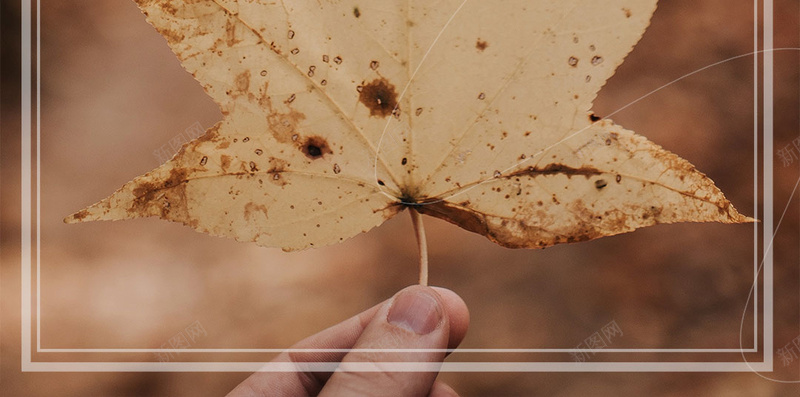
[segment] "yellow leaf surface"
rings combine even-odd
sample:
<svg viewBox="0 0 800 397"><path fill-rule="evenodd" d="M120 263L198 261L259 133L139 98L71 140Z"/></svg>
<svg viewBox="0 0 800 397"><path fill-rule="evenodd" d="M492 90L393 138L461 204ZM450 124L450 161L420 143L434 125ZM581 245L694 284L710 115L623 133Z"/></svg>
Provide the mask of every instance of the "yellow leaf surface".
<svg viewBox="0 0 800 397"><path fill-rule="evenodd" d="M655 224L691 221L737 223L753 220L738 213L711 180L686 161L642 137L590 112L593 99L643 34L656 7L656 0L573 1L397 1L137 0L147 19L165 38L182 63L219 105L225 117L203 136L185 145L175 157L156 169L129 182L111 196L64 219L68 222L125 219L150 216L181 222L203 232L293 250L335 243L373 228L408 207L451 222L508 247L540 247L613 235Z"/></svg>

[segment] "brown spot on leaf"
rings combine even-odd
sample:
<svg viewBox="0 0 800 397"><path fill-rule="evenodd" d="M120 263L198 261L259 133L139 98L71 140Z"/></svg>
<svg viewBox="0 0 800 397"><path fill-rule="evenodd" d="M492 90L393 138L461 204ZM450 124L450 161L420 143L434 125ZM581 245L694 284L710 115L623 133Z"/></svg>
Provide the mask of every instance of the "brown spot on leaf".
<svg viewBox="0 0 800 397"><path fill-rule="evenodd" d="M468 208L469 202L457 204L441 201L414 206L415 209L421 213L442 219L461 227L469 231L483 235L497 244L510 248L543 248L556 243L550 233L529 220L524 219L504 218L484 214ZM592 238L588 232L583 234L577 233L572 236L575 241ZM565 239L569 241L569 237L561 237Z"/></svg>
<svg viewBox="0 0 800 397"><path fill-rule="evenodd" d="M254 213L259 212L263 213L265 219L268 219L268 210L266 206L262 204L257 204L250 202L245 205L244 210L244 215L246 220L251 221L255 217Z"/></svg>
<svg viewBox="0 0 800 397"><path fill-rule="evenodd" d="M236 38L236 27L232 19L228 19L226 22L226 43L228 47L232 47L236 44L242 41L242 40Z"/></svg>
<svg viewBox="0 0 800 397"><path fill-rule="evenodd" d="M226 155L222 155L220 159L220 164L223 171L227 170L230 166L232 158L231 156Z"/></svg>
<svg viewBox="0 0 800 397"><path fill-rule="evenodd" d="M585 167L575 168L561 164L553 163L554 164L549 164L542 168L533 166L526 169L509 174L507 177L526 176L551 175L556 175L560 174L569 177L579 175L588 178L595 175L602 175L601 171L592 167Z"/></svg>
<svg viewBox="0 0 800 397"><path fill-rule="evenodd" d="M179 43L184 40L185 36L182 32L166 28L157 28L157 31L167 39L171 43Z"/></svg>
<svg viewBox="0 0 800 397"><path fill-rule="evenodd" d="M84 219L89 215L89 211L85 209L82 210L76 213L71 218L77 221L80 221Z"/></svg>
<svg viewBox="0 0 800 397"><path fill-rule="evenodd" d="M293 142L292 136L297 134L295 132L299 123L305 119L305 114L298 112L292 109L287 113L281 113L273 112L267 116L267 121L269 126L269 130L276 139L278 141L282 143Z"/></svg>
<svg viewBox="0 0 800 397"><path fill-rule="evenodd" d="M568 58L568 62L569 66L575 67L577 66L579 61L578 58L574 57L575 56L571 56Z"/></svg>
<svg viewBox="0 0 800 397"><path fill-rule="evenodd" d="M607 186L607 182L603 179L599 179L595 181L595 187L599 190L600 190Z"/></svg>
<svg viewBox="0 0 800 397"><path fill-rule="evenodd" d="M320 148L313 144L309 144L305 146L305 151L307 155L313 158L315 158L320 157L322 152Z"/></svg>
<svg viewBox="0 0 800 397"><path fill-rule="evenodd" d="M159 183L153 182L144 182L132 190L134 197L131 206L127 209L128 213L143 216L148 216L157 215L164 219L169 219L181 221L188 221L188 215L185 203L185 183L187 180L188 171L185 169L172 169L168 178ZM171 214L171 207L174 207L170 203L182 203L184 204L176 207L182 209L181 213Z"/></svg>
<svg viewBox="0 0 800 397"><path fill-rule="evenodd" d="M219 136L219 132L218 131L220 127L219 123L209 128L204 134L194 140L198 143L201 142L205 142L212 141L218 137Z"/></svg>
<svg viewBox="0 0 800 397"><path fill-rule="evenodd" d="M317 159L321 157L326 154L331 154L333 153L330 147L325 139L321 137L317 136L310 136L302 141L300 146L301 150L305 155L311 159Z"/></svg>
<svg viewBox="0 0 800 397"><path fill-rule="evenodd" d="M270 168L268 171L268 173L284 172L288 166L288 163L284 160L278 158L272 157L270 157L269 160Z"/></svg>
<svg viewBox="0 0 800 397"><path fill-rule="evenodd" d="M166 2L168 3L160 3L159 5L164 13L172 15L176 14L178 10L173 4ZM145 4L142 2L137 2L141 5Z"/></svg>
<svg viewBox="0 0 800 397"><path fill-rule="evenodd" d="M236 76L235 81L235 87L239 93L245 93L249 90L250 78L251 75L249 70L246 71Z"/></svg>
<svg viewBox="0 0 800 397"><path fill-rule="evenodd" d="M285 186L288 182L283 178L281 178L281 174L287 170L288 164L285 160L279 159L274 157L270 157L269 162L270 169L266 172L272 175L270 179L271 182L279 186Z"/></svg>
<svg viewBox="0 0 800 397"><path fill-rule="evenodd" d="M661 208L654 206L650 206L649 208L645 209L645 211L642 215L642 219L651 219L651 217L654 222L658 222L658 220L661 214L662 210Z"/></svg>
<svg viewBox="0 0 800 397"><path fill-rule="evenodd" d="M375 116L385 118L392 114L397 105L397 94L394 85L390 84L387 80L383 79L377 79L361 87L359 98L360 102L366 106L370 111L370 116Z"/></svg>
<svg viewBox="0 0 800 397"><path fill-rule="evenodd" d="M592 235L586 234L580 234L578 235L571 235L567 236L566 241L568 243L572 243L576 242L587 241L598 237Z"/></svg>
<svg viewBox="0 0 800 397"><path fill-rule="evenodd" d="M414 206L418 212L444 220L461 227L469 231L483 235L487 235L489 231L484 214L480 213L461 206L443 201Z"/></svg>

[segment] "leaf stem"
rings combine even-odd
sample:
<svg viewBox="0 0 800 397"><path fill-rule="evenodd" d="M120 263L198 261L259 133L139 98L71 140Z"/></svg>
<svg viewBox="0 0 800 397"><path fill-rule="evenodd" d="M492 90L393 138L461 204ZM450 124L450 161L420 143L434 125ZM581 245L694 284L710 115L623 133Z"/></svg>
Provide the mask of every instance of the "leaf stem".
<svg viewBox="0 0 800 397"><path fill-rule="evenodd" d="M424 227L420 213L413 208L409 208L419 249L419 261L420 267L419 280L419 284L423 286L428 286L428 262L427 245Z"/></svg>

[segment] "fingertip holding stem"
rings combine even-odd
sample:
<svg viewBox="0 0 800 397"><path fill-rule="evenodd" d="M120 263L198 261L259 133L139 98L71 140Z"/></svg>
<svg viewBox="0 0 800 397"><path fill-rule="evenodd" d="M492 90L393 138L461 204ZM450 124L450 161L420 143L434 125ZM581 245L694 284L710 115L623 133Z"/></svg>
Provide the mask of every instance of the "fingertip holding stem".
<svg viewBox="0 0 800 397"><path fill-rule="evenodd" d="M426 335L434 331L439 325L444 317L443 308L439 301L427 291L411 290L402 292L395 297L389 310L387 316L387 320L391 325L411 331L419 335Z"/></svg>

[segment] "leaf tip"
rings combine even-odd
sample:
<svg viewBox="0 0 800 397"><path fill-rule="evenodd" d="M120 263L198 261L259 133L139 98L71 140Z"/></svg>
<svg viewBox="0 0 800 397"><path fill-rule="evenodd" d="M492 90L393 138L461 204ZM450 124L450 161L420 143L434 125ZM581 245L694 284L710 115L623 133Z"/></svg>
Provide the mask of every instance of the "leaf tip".
<svg viewBox="0 0 800 397"><path fill-rule="evenodd" d="M732 223L760 223L760 220L744 215L737 213L737 216L732 219Z"/></svg>
<svg viewBox="0 0 800 397"><path fill-rule="evenodd" d="M720 220L720 222L725 223L735 224L746 223L753 223L760 222L759 220L742 214L735 209L732 204L728 203L725 207L720 207L720 213L724 212L726 216L724 219Z"/></svg>
<svg viewBox="0 0 800 397"><path fill-rule="evenodd" d="M64 218L63 222L67 224L82 223L88 216L89 218L90 213L88 207L72 214Z"/></svg>

